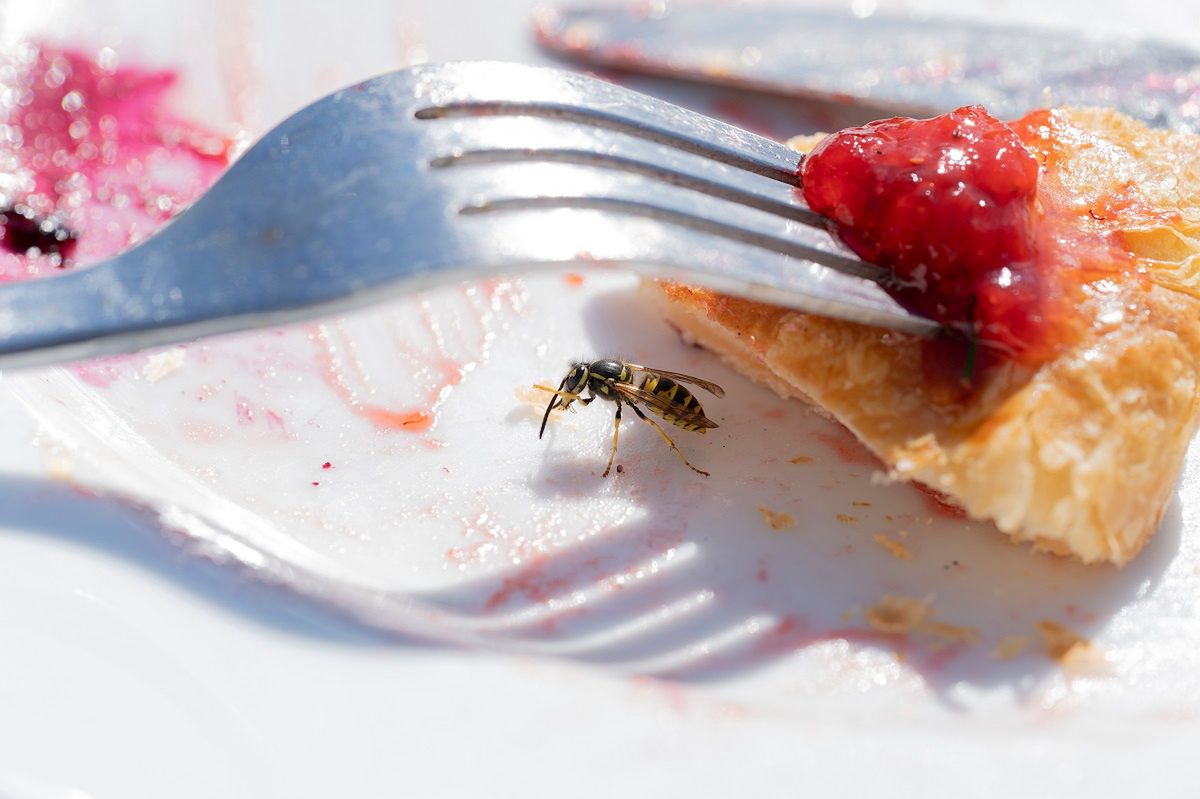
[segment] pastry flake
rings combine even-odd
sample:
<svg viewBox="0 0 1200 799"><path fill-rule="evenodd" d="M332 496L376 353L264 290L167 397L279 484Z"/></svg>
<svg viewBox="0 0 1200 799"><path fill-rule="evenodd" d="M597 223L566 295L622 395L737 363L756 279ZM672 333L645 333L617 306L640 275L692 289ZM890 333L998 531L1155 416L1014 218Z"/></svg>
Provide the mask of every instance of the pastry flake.
<svg viewBox="0 0 1200 799"><path fill-rule="evenodd" d="M1089 562L1127 563L1147 541L1160 521L1199 419L1197 391L1200 373L1200 137L1155 130L1110 110L1061 109L1037 113L1014 124L1041 163L1041 182L1083 235L1098 234L1123 246L1120 268L1081 284L1075 308L1083 323L1053 357L1038 364L1015 358L994 363L969 393L947 398L926 375L922 342L909 336L765 305L679 284L649 284L666 317L687 339L713 350L740 371L784 395L809 402L850 429L884 463L891 479L920 482L938 491L973 518L989 520L1014 539ZM801 151L812 147L822 136L792 140Z"/></svg>

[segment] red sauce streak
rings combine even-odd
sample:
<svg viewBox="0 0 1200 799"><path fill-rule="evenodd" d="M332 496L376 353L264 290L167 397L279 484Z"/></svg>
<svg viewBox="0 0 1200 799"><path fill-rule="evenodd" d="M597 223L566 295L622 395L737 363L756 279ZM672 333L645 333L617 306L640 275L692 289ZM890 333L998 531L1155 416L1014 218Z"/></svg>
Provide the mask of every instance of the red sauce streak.
<svg viewBox="0 0 1200 799"><path fill-rule="evenodd" d="M897 280L891 291L903 304L996 347L986 349L1028 364L1045 362L1078 337L1081 328L1077 310L1083 284L1132 266L1129 256L1112 236L1105 236L1080 218L1087 213L1046 168L1055 140L1052 112L1037 112L1009 126L977 105L929 119L892 118L845 130L826 138L801 164L804 197L812 209L828 218L835 233L859 256L892 270ZM926 352L929 361L965 361L965 351L940 347Z"/></svg>
<svg viewBox="0 0 1200 799"><path fill-rule="evenodd" d="M326 383L351 412L370 421L381 429L423 433L432 427L436 417L432 412L420 409L396 410L360 400L350 385L329 342L327 333L322 325L314 325L310 328L310 339L314 342L316 359Z"/></svg>
<svg viewBox="0 0 1200 799"><path fill-rule="evenodd" d="M584 285L585 279L583 275L575 272L570 272L563 275L563 282L569 287L574 288L578 288Z"/></svg>
<svg viewBox="0 0 1200 799"><path fill-rule="evenodd" d="M929 508L936 514L953 519L960 520L968 518L966 511L953 502L947 495L921 482L912 483L920 492Z"/></svg>
<svg viewBox="0 0 1200 799"><path fill-rule="evenodd" d="M403 430L411 432L421 432L429 430L432 426L435 416L425 410L401 411L394 411L380 407L359 405L356 409L358 413L374 422L377 426L390 429Z"/></svg>

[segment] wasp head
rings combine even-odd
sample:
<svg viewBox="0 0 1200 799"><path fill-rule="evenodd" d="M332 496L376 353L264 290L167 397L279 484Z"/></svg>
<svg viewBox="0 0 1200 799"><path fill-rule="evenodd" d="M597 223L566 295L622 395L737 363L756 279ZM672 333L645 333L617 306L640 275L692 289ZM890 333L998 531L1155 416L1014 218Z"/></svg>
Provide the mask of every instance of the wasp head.
<svg viewBox="0 0 1200 799"><path fill-rule="evenodd" d="M551 398L547 406L539 433L539 439L544 432L551 411L558 405L567 410L580 395L587 386L590 374L589 369L589 364L585 362L579 362L572 365L570 372L561 381L558 389Z"/></svg>

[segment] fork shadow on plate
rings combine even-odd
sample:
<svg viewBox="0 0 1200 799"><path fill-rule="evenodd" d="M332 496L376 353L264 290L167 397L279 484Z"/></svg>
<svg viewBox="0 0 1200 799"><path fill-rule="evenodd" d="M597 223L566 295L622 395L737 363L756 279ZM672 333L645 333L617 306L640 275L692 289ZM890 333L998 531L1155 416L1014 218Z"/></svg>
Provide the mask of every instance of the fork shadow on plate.
<svg viewBox="0 0 1200 799"><path fill-rule="evenodd" d="M178 535L164 529L155 510L134 498L85 489L60 481L22 476L0 475L0 526L7 528L6 535L32 534L56 539L64 544L93 550L158 575L226 612L265 627L293 635L327 640L333 643L358 646L383 646L401 641L416 646L424 645L417 639L388 634L351 623L336 609L299 597L287 589L250 579L243 572L190 553Z"/></svg>
<svg viewBox="0 0 1200 799"><path fill-rule="evenodd" d="M1032 692L1040 677L1060 667L1047 656L1036 625L1044 619L1058 622L1088 638L1097 635L1121 609L1152 593L1180 547L1182 518L1179 498L1172 498L1156 536L1127 567L1091 566L1013 545L991 525L955 518L911 485L878 485L872 456L838 425L735 376L708 353L681 345L637 294L617 292L594 298L586 308L586 324L597 355L619 353L630 360L710 377L728 388L727 398L704 403L721 426L703 439L679 432L678 442L712 477L693 476L667 452L653 431L631 418L622 425L619 475L599 477L606 451L589 461L555 454L552 439L541 469L531 478L535 493L548 498L617 494L638 509L625 523L522 564L424 596L425 600L460 616L491 620L490 633L533 652L681 682L729 680L789 657L847 658L866 649L898 657L951 705L952 685L1008 686L1019 696ZM934 624L903 635L880 632L865 621L864 610L886 595L929 600ZM769 527L758 508L792 514L796 524L777 531Z"/></svg>
<svg viewBox="0 0 1200 799"><path fill-rule="evenodd" d="M706 352L682 345L638 296L622 290L592 298L584 315L596 351L714 379L728 388L726 399L706 401L706 409L721 425L704 437L678 433L680 447L713 477L697 477L673 458L653 431L631 417L624 422L619 459L623 472L601 479L606 450L587 460L563 454L550 428L545 457L529 484L540 498L613 497L634 510L624 522L555 550L412 597L474 632L475 646L562 659L618 672L688 683L727 681L771 665L816 668L868 651L901 660L952 706L951 686L1010 686L1018 696L1033 691L1040 677L1059 667L1043 654L1034 626L1042 619L1056 620L1090 638L1101 632L1117 613L1153 592L1181 546L1182 516L1178 496L1171 501L1157 535L1126 568L1094 567L1012 545L990 525L948 517L910 486L877 484L873 459L840 427L735 375ZM95 548L160 575L229 612L285 633L363 647L450 646L357 621L341 610L191 555L164 536L153 511L131 499L93 494L50 480L0 476L0 524ZM978 639L956 640L943 634L879 632L866 623L863 610L886 594L930 600L934 618ZM1004 639L1026 641L1025 653L1002 661L991 654ZM796 524L772 530L759 508L791 515ZM508 423L537 427L541 414L509 414ZM912 557L898 560L875 536L899 545Z"/></svg>

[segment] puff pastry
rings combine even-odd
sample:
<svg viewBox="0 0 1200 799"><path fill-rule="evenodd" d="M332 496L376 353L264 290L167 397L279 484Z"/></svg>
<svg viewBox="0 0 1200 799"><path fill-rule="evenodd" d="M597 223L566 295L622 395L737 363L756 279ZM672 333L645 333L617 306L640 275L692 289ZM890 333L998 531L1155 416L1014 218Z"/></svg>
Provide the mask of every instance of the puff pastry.
<svg viewBox="0 0 1200 799"><path fill-rule="evenodd" d="M990 520L1012 538L1090 562L1125 563L1139 551L1157 528L1198 421L1200 365L1200 138L1152 129L1110 110L1061 109L1044 113L1055 157L1043 158L1042 175L1052 178L1081 213L1079 225L1113 236L1131 253L1136 269L1092 282L1082 290L1079 314L1088 323L1076 340L1044 364L1002 362L968 397L948 403L933 390L922 368L922 343L908 336L755 303L677 284L647 284L667 319L689 339L714 351L740 371L785 395L810 402L847 427L884 462L892 479L921 482L941 492L973 518ZM821 137L793 139L796 148L808 151Z"/></svg>

